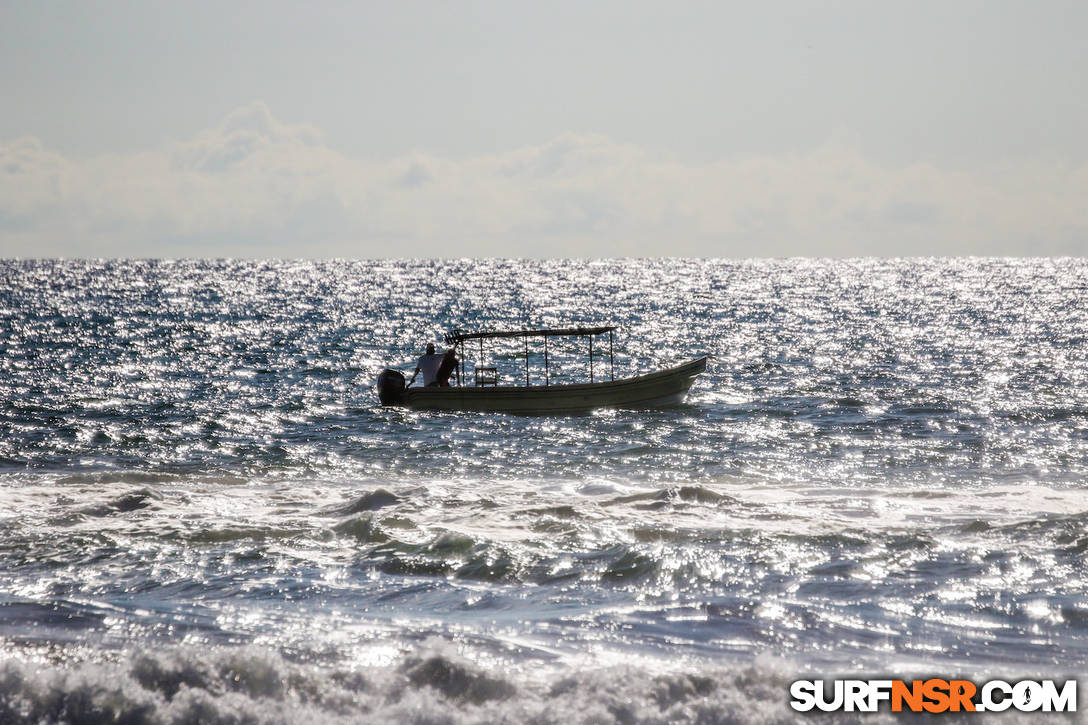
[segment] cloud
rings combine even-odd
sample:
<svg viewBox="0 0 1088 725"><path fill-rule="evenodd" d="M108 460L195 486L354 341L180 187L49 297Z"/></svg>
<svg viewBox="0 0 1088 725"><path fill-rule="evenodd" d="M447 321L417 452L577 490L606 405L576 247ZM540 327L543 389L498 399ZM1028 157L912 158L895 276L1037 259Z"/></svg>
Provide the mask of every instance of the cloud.
<svg viewBox="0 0 1088 725"><path fill-rule="evenodd" d="M460 161L418 153L377 163L352 159L329 147L316 127L279 122L262 103L252 103L231 113L216 127L158 149L83 159L66 158L31 137L0 143L0 253L4 256L238 256L251 257L540 256L841 256L947 254L1084 254L1088 249L1088 169L1056 161L1009 161L967 171L923 163L897 167L879 164L841 141L805 153L691 163L594 134L568 134L540 145Z"/></svg>

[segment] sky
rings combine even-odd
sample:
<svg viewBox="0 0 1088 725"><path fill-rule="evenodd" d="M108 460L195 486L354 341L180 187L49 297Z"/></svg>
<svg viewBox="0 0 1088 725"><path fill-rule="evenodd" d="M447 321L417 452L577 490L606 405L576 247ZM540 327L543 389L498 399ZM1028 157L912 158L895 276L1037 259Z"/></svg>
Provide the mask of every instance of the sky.
<svg viewBox="0 0 1088 725"><path fill-rule="evenodd" d="M0 257L712 257L1000 255L1086 255L1088 237L1088 3L928 1L600 2L413 2L77 2L0 0Z"/></svg>

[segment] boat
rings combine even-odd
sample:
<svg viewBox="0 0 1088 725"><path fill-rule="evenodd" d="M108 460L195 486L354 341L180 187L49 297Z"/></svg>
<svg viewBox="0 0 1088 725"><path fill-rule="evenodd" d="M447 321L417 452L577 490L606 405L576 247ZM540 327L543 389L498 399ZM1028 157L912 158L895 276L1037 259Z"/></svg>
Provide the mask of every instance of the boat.
<svg viewBox="0 0 1088 725"><path fill-rule="evenodd" d="M556 414L581 413L600 408L651 408L681 404L697 376L705 370L708 358L702 357L667 369L616 380L613 347L614 326L601 326L489 332L466 332L456 329L445 336L446 343L453 347L459 359L455 384L448 387L408 387L403 372L388 367L379 375L376 386L380 402L386 406L401 406L421 410L493 412L524 414ZM476 366L474 370L474 384L469 386L466 374L466 342L479 340L481 361L483 357L483 340L496 338L522 338L524 343L525 369L524 385L499 385L499 375L495 368ZM589 338L589 382L552 384L548 353L548 338L573 336ZM610 375L608 380L595 380L593 338L608 333ZM544 384L530 384L529 338L544 338L543 366Z"/></svg>

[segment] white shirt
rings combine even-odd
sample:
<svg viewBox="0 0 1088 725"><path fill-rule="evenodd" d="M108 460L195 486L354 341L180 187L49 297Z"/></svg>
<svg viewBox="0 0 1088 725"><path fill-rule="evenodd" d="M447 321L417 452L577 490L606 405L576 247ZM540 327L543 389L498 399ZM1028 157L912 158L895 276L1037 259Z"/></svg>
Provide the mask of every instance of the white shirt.
<svg viewBox="0 0 1088 725"><path fill-rule="evenodd" d="M423 375L423 385L426 386L436 381L437 373L444 355L436 353L422 356L418 359L417 367Z"/></svg>

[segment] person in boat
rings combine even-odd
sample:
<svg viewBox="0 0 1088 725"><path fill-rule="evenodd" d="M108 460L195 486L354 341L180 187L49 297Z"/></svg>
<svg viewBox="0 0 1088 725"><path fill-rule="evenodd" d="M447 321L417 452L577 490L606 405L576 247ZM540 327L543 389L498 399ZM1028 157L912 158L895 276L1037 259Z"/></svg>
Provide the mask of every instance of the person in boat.
<svg viewBox="0 0 1088 725"><path fill-rule="evenodd" d="M423 386L426 387L432 386L437 384L438 372L443 359L442 355L436 354L434 343L428 343L425 354L419 358L414 372L406 387L410 386L420 372L423 372Z"/></svg>
<svg viewBox="0 0 1088 725"><path fill-rule="evenodd" d="M449 379L457 368L459 360L456 356L453 348L448 348L443 355L436 377L437 385L441 387L450 387Z"/></svg>

